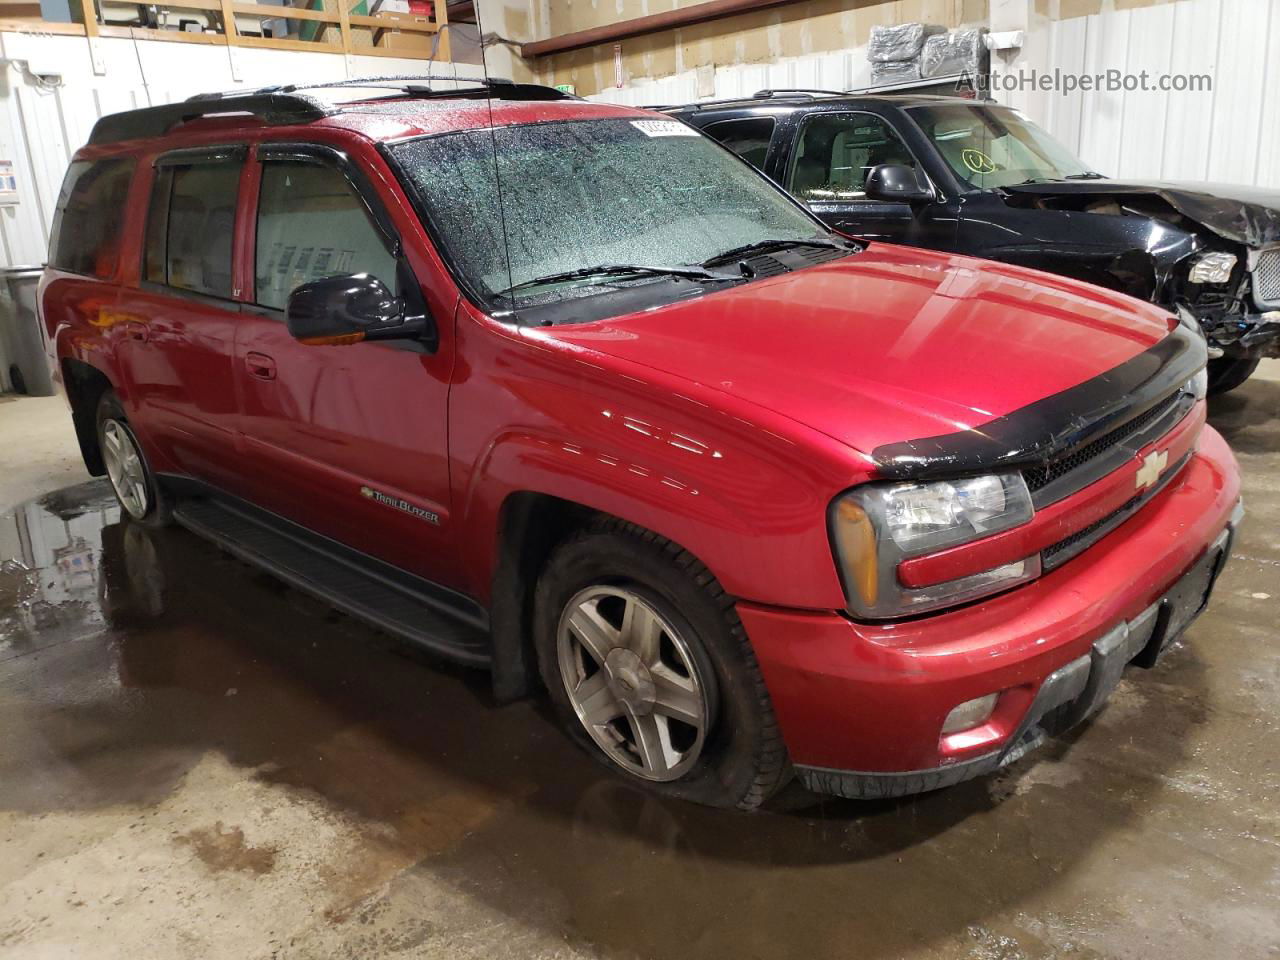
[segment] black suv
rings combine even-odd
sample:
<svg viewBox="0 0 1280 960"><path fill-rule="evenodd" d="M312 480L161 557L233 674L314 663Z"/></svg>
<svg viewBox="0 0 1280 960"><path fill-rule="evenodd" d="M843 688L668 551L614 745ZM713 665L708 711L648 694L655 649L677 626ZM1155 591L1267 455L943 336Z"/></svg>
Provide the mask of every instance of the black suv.
<svg viewBox="0 0 1280 960"><path fill-rule="evenodd" d="M964 98L917 95L849 95L827 91L765 91L745 99L660 108L712 136L786 188L836 230L866 238L964 253L1042 269L1102 285L1196 318L1209 338L1211 393L1238 387L1265 356L1280 356L1280 195L1245 187L1117 181L1094 171L1017 110Z"/></svg>

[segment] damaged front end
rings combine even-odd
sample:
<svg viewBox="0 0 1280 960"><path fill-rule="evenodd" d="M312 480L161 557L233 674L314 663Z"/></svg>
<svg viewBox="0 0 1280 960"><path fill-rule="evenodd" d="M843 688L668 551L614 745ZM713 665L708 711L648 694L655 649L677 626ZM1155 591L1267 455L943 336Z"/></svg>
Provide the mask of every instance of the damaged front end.
<svg viewBox="0 0 1280 960"><path fill-rule="evenodd" d="M1217 251L1194 256L1177 267L1167 286L1168 294L1161 302L1181 315L1193 317L1205 332L1211 360L1243 361L1280 356L1280 251L1280 247L1267 250L1237 248L1238 252Z"/></svg>
<svg viewBox="0 0 1280 960"><path fill-rule="evenodd" d="M1111 286L1195 320L1205 334L1209 349L1211 389L1220 393L1243 382L1262 357L1280 357L1280 197L1234 187L1126 183L1101 179L1081 182L1040 183L1003 188L1010 207L1120 217L1130 221L1125 234L1130 248L1116 253L1104 267Z"/></svg>

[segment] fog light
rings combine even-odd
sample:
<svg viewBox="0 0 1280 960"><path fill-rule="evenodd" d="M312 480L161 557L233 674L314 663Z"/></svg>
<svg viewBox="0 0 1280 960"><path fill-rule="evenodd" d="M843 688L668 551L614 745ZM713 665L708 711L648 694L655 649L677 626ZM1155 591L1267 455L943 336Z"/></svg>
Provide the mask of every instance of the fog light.
<svg viewBox="0 0 1280 960"><path fill-rule="evenodd" d="M981 725L989 719L995 707L999 694L995 693L965 702L952 709L942 727L942 735L957 733Z"/></svg>

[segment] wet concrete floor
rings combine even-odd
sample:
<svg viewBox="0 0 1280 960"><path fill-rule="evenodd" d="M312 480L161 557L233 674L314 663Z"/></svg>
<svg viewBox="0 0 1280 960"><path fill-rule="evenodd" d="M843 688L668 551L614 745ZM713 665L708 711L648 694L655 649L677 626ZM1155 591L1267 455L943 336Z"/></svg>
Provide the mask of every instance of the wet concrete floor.
<svg viewBox="0 0 1280 960"><path fill-rule="evenodd" d="M1280 380L1272 377L1214 402L1211 419L1230 439L1244 467L1249 518L1209 610L1154 671L1132 671L1096 721L996 777L898 803L859 803L819 798L791 788L768 811L751 816L662 801L612 778L561 736L538 701L495 707L483 675L440 666L256 572L181 530L153 533L123 522L102 481L61 490L0 518L0 958L606 957L611 958L1278 958L1280 953Z"/></svg>

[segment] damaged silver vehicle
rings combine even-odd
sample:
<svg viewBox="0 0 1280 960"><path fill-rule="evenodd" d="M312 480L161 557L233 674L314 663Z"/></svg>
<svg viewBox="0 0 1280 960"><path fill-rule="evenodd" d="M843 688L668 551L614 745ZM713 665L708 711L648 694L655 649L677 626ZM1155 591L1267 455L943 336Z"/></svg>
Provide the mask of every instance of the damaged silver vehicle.
<svg viewBox="0 0 1280 960"><path fill-rule="evenodd" d="M925 95L855 95L814 91L763 91L750 98L665 109L713 137L783 185L833 228L861 237L975 255L1067 275L1151 301L1197 321L1208 339L1210 392L1222 393L1244 383L1263 356L1280 356L1280 193L1237 186L1116 180L1095 171L1018 111L987 102Z"/></svg>

